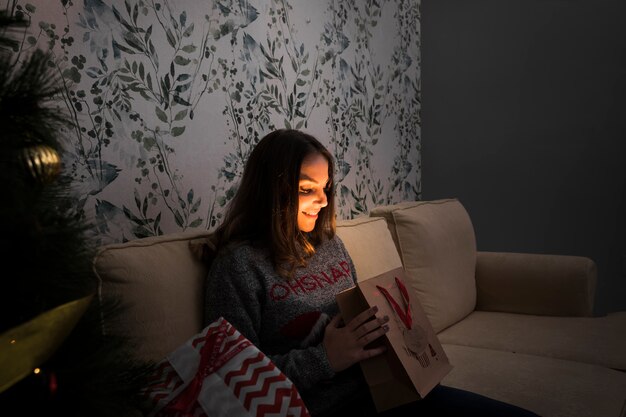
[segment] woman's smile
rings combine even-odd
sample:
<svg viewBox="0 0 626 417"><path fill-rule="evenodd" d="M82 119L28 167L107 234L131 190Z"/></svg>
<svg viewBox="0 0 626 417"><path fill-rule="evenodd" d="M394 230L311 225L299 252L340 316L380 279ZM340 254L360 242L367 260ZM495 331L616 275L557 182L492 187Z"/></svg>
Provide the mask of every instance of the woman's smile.
<svg viewBox="0 0 626 417"><path fill-rule="evenodd" d="M314 229L320 210L327 206L328 202L326 193L328 189L329 173L329 164L325 157L319 153L315 153L305 158L302 163L300 171L299 192L298 229L303 232L309 232Z"/></svg>

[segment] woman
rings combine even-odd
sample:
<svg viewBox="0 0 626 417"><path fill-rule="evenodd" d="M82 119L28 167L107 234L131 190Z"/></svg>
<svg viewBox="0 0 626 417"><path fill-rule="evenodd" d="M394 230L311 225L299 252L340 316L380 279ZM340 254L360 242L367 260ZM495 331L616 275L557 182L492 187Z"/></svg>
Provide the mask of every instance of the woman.
<svg viewBox="0 0 626 417"><path fill-rule="evenodd" d="M385 347L365 348L368 344L388 332L388 317L379 317L374 306L343 325L335 298L337 293L354 285L356 281L354 265L342 242L335 233L334 172L333 157L317 139L303 132L294 130L277 130L261 139L248 159L238 191L231 202L223 222L215 233L218 251L206 280L206 325L222 316L267 355L296 386L311 414L316 417L349 414L363 416L377 414L358 364L361 360L383 353ZM466 415L474 410L482 416L532 416L527 411L471 393L438 386L423 400L389 411L384 415Z"/></svg>

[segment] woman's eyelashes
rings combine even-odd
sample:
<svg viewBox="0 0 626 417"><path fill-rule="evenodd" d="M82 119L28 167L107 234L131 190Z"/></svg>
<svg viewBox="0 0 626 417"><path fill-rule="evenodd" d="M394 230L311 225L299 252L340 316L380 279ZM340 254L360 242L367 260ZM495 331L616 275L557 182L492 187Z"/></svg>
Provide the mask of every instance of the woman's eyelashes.
<svg viewBox="0 0 626 417"><path fill-rule="evenodd" d="M300 194L307 195L316 192L317 189L315 188L304 187L300 187L299 192ZM323 189L324 193L328 194L331 190L331 185L330 183L326 185L325 185Z"/></svg>

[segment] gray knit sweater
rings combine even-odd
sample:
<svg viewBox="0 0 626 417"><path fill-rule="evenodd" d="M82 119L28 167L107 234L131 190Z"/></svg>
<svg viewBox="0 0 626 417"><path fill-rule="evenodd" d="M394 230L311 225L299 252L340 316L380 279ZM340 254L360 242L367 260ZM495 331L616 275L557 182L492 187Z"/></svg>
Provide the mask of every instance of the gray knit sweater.
<svg viewBox="0 0 626 417"><path fill-rule="evenodd" d="M319 245L305 268L297 269L293 280L288 281L278 275L273 268L266 249L258 248L245 244L222 250L212 264L205 286L205 325L222 316L267 355L286 376L295 384L311 414L317 417L337 408L341 403L368 389L357 365L335 374L330 367L322 342L324 330L330 319L339 312L334 296L344 289L352 287L356 281L354 265L341 240L336 236Z"/></svg>

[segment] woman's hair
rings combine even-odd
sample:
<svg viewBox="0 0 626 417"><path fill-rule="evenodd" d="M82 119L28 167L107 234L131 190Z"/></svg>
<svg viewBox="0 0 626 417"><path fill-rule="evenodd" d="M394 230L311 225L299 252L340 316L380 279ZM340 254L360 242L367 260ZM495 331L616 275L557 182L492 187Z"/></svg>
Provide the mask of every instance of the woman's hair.
<svg viewBox="0 0 626 417"><path fill-rule="evenodd" d="M313 254L316 246L325 239L332 238L335 232L334 167L333 158L329 151L313 136L297 130L281 129L269 133L260 140L249 156L237 191L230 203L223 222L216 231L218 249L230 243L245 241L266 246L269 250L272 261L279 275L288 278L292 277L295 268L306 265L306 258ZM314 229L308 233L301 232L298 227L299 188L300 172L303 160L311 154L320 154L327 159L329 170L328 174L329 180L328 185L325 189L328 204L318 214Z"/></svg>

